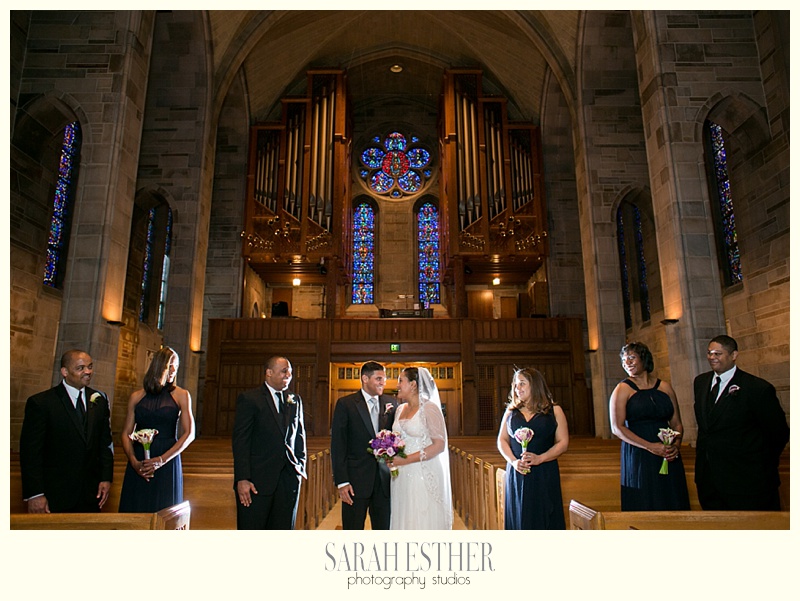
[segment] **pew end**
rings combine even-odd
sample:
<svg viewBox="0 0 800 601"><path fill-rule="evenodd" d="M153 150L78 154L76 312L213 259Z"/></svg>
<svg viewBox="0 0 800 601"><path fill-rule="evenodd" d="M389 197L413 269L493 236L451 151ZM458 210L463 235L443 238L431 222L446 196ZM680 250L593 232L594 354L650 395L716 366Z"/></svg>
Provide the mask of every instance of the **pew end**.
<svg viewBox="0 0 800 601"><path fill-rule="evenodd" d="M573 499L569 505L569 522L571 530L605 530L605 525L602 513L580 503Z"/></svg>

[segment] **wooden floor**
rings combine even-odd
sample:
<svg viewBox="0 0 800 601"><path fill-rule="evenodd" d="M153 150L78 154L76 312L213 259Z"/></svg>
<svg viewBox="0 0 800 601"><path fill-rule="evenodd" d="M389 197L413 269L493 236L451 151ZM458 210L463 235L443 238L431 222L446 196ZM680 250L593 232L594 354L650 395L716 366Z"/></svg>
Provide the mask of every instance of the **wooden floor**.
<svg viewBox="0 0 800 601"><path fill-rule="evenodd" d="M191 502L191 529L216 530L235 529L235 501L233 487L233 462L230 439L200 437L183 453L184 497ZM593 438L571 437L569 451L559 458L563 497L566 512L571 499L575 499L599 511L619 511L619 441ZM494 437L452 437L449 444L470 453L499 468L505 468L505 462L497 451ZM11 453L11 513L26 512L21 495L18 454ZM690 494L691 509L700 509L694 484L695 449L685 445L682 451ZM117 511L122 480L126 463L123 453L117 451L115 459L115 475L110 498L106 510ZM781 458L782 498L788 510L789 504L789 453L787 448ZM341 509L338 502L319 524L318 529L333 530L341 527ZM310 454L330 447L330 438L317 436L308 441ZM454 530L467 528L460 517L456 516Z"/></svg>

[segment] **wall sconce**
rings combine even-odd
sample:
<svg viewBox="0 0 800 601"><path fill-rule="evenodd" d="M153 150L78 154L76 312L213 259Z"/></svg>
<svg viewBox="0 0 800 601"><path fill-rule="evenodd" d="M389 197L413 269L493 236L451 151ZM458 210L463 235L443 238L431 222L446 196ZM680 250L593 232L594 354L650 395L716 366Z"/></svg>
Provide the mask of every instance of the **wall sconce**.
<svg viewBox="0 0 800 601"><path fill-rule="evenodd" d="M113 320L107 320L107 322L109 325L116 326L120 326L124 325L124 322L123 321Z"/></svg>
<svg viewBox="0 0 800 601"><path fill-rule="evenodd" d="M301 281L300 278L294 278L292 282L293 286L299 286L301 285Z"/></svg>
<svg viewBox="0 0 800 601"><path fill-rule="evenodd" d="M492 284L495 286L501 285L500 284L500 278L496 277L492 280Z"/></svg>
<svg viewBox="0 0 800 601"><path fill-rule="evenodd" d="M679 319L662 319L660 323L666 326L675 324L679 322Z"/></svg>

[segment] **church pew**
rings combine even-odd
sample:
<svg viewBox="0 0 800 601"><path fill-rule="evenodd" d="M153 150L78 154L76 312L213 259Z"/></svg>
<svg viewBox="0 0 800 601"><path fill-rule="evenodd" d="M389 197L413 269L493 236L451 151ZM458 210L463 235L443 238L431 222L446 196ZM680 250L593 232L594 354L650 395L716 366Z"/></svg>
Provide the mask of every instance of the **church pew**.
<svg viewBox="0 0 800 601"><path fill-rule="evenodd" d="M572 499L569 506L569 517L570 529L577 530L752 530L788 530L790 526L790 515L788 511L706 511L700 510L678 511L655 511L651 512L641 511L630 512L614 511L605 512L597 511Z"/></svg>
<svg viewBox="0 0 800 601"><path fill-rule="evenodd" d="M180 504L169 507L154 513L67 513L35 514L23 513L10 515L10 530L186 530L190 528L191 509L189 501L185 501Z"/></svg>
<svg viewBox="0 0 800 601"><path fill-rule="evenodd" d="M233 488L233 463L230 438L203 438L195 441L183 454L184 498L192 503L192 529L226 530L236 528L236 500ZM330 511L338 498L333 481L329 448L329 438L308 439L308 455L316 458L309 461L308 480L303 482L296 528L315 528ZM18 453L12 453L10 475L10 514L27 514L27 507L22 498L21 478ZM115 454L114 477L108 501L101 514L117 514L126 464L125 455L119 451Z"/></svg>
<svg viewBox="0 0 800 601"><path fill-rule="evenodd" d="M450 458L454 512L472 529L503 529L503 479L506 463L497 450L494 437L450 437ZM236 501L233 489L233 463L230 442L227 438L199 438L183 454L184 498L192 503L192 529L236 529ZM619 441L573 437L568 451L559 458L565 517L569 514L569 499L578 499L601 512L619 511ZM333 482L328 437L312 437L308 441L309 462L309 479L301 489L303 510L298 512L298 528L317 528L339 499ZM26 513L27 508L22 499L18 454L12 453L10 475L10 510L12 514ZM102 513L117 512L125 465L124 453L116 452L115 473L110 498ZM699 510L693 478L694 449L688 447L683 450L692 510ZM787 449L781 459L780 472L782 481L781 496L783 507L789 507L789 455ZM480 465L482 470L480 475L475 472Z"/></svg>
<svg viewBox="0 0 800 601"><path fill-rule="evenodd" d="M476 529L477 518L475 505L479 503L482 508L497 507L490 520L484 520L487 529L503 529L503 496L505 468L506 463L497 450L495 438L486 437L451 437L450 441L451 467L453 483L454 509L469 529ZM559 464L565 519L569 522L569 499L580 498L600 512L620 512L619 441L575 437L571 440L570 449L559 458ZM694 479L694 465L695 449L687 446L683 451L690 501L690 510L700 511ZM474 486L480 486L480 480L473 471L476 458L492 466L495 485L490 494L484 485L480 495L475 494ZM780 471L782 483L781 492L782 506L789 508L789 461L787 449L781 458Z"/></svg>

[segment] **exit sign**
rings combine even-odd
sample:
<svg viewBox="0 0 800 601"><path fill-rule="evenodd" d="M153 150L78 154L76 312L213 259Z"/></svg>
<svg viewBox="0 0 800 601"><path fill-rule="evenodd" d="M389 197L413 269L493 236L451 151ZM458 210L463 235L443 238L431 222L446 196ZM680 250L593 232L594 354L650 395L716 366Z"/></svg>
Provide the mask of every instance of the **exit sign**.
<svg viewBox="0 0 800 601"><path fill-rule="evenodd" d="M398 343L391 343L390 346L390 351L393 353L400 352L401 350L401 345Z"/></svg>

